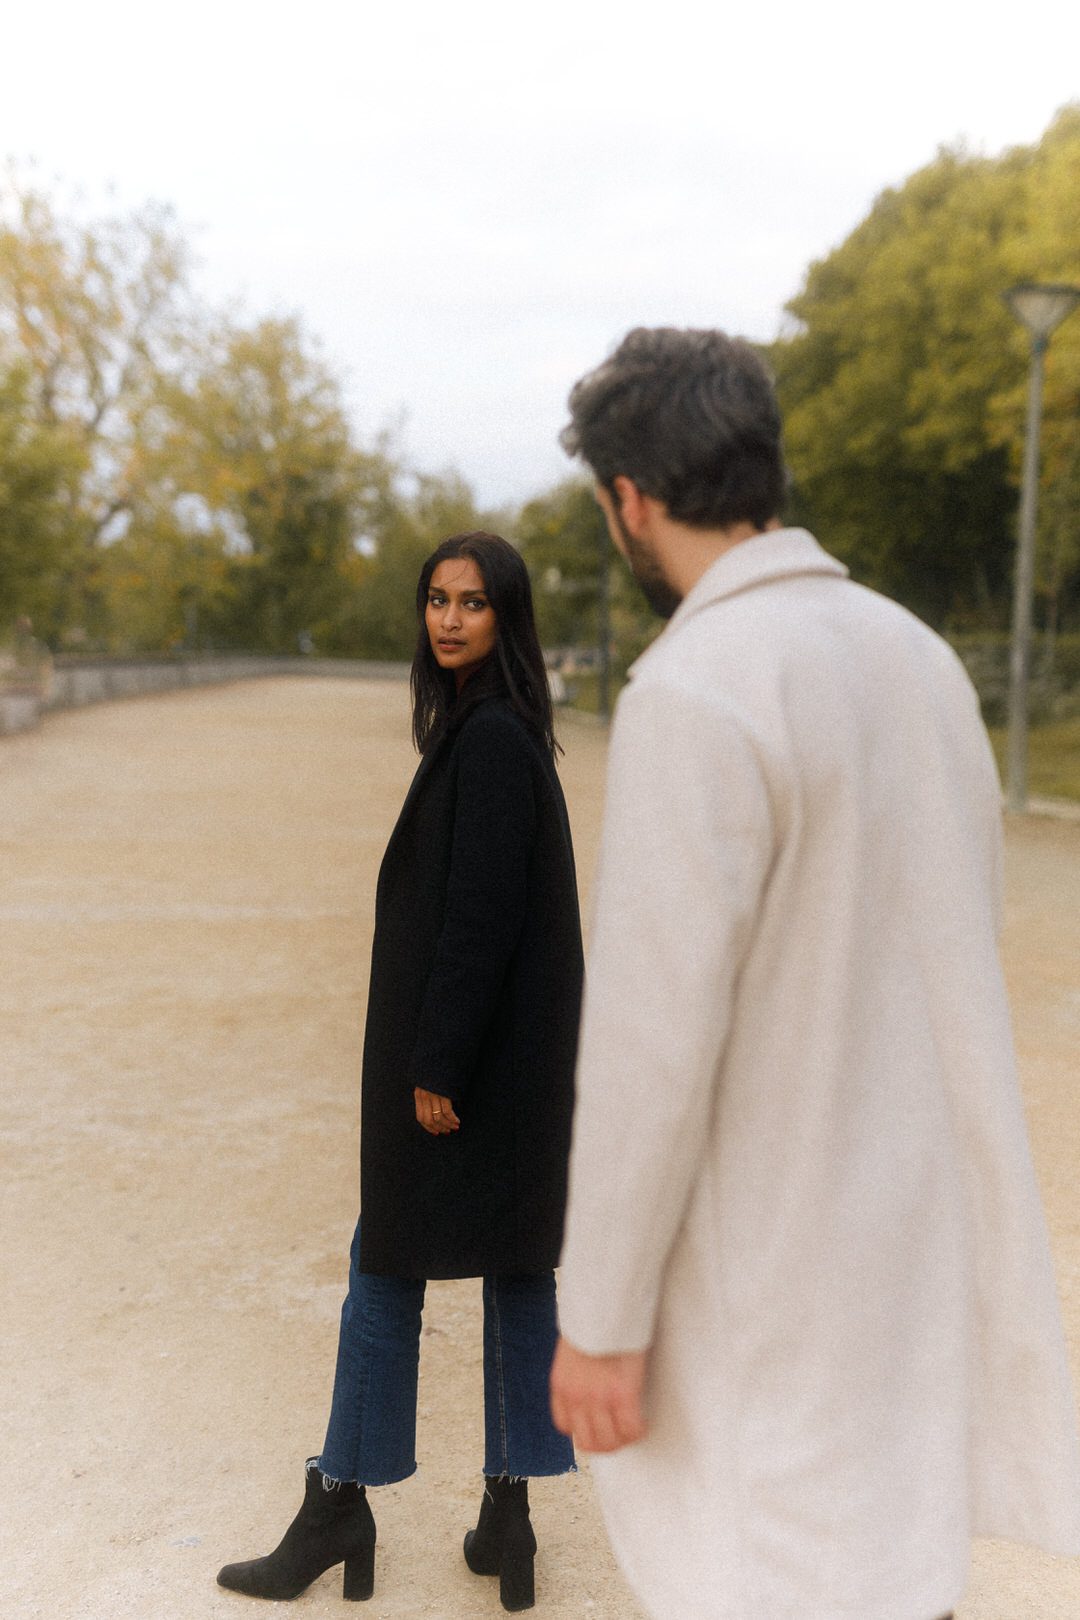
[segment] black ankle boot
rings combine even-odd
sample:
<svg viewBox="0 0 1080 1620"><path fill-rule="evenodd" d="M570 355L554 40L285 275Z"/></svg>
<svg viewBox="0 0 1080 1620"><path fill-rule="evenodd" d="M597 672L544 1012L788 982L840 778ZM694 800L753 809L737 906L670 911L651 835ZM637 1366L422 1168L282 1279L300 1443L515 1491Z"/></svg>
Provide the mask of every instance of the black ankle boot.
<svg viewBox="0 0 1080 1620"><path fill-rule="evenodd" d="M500 1576L500 1600L504 1609L514 1612L532 1607L535 1601L533 1563L537 1545L529 1516L528 1479L485 1476L485 1491L476 1528L465 1535L464 1553L467 1564L474 1573Z"/></svg>
<svg viewBox="0 0 1080 1620"><path fill-rule="evenodd" d="M375 1523L363 1486L347 1482L325 1486L315 1458L306 1463L304 1501L277 1548L265 1557L225 1566L217 1575L219 1585L252 1596L278 1600L294 1599L331 1566L344 1561L343 1597L352 1600L369 1600L374 1588Z"/></svg>

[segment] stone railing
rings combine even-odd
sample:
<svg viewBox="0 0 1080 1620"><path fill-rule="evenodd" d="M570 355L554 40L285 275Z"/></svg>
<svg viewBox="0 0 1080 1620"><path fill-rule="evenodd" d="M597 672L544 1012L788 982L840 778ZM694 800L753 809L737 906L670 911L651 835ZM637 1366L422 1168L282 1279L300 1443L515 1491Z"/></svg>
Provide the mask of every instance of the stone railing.
<svg viewBox="0 0 1080 1620"><path fill-rule="evenodd" d="M0 736L33 727L48 712L193 687L279 675L384 678L406 678L409 666L401 663L294 656L203 654L122 658L83 658L63 656L53 660L43 653L32 659L23 654L0 655Z"/></svg>
<svg viewBox="0 0 1080 1620"><path fill-rule="evenodd" d="M1033 642L1029 689L1030 718L1033 725L1080 714L1080 635L1074 633L1053 637L1040 633ZM948 637L964 663L981 699L984 717L989 725L1000 725L1005 723L1010 673L1010 642L1007 634L970 634Z"/></svg>
<svg viewBox="0 0 1080 1620"><path fill-rule="evenodd" d="M24 621L19 621L11 644L0 645L0 735L26 729L36 724L40 715L43 696L47 686L51 669L51 660L46 649L32 637Z"/></svg>

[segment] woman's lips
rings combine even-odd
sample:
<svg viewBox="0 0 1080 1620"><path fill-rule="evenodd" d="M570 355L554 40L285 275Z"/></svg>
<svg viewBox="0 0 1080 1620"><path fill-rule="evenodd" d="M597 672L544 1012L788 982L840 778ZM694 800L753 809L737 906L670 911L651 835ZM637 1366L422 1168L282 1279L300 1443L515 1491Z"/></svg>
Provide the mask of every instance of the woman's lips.
<svg viewBox="0 0 1080 1620"><path fill-rule="evenodd" d="M463 641L458 641L439 638L438 645L442 648L452 650L466 645Z"/></svg>

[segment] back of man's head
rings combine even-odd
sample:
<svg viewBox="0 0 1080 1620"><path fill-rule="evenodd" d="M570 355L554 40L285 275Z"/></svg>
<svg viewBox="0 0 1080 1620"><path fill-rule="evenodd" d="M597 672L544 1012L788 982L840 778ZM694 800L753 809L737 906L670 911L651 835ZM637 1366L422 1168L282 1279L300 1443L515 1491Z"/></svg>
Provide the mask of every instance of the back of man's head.
<svg viewBox="0 0 1080 1620"><path fill-rule="evenodd" d="M636 328L627 335L609 359L575 383L569 397L571 420L559 438L569 455L581 454L601 484L611 490L616 476L627 476L643 493L663 502L672 518L698 528L726 528L747 520L760 528L780 514L785 488L780 416L767 367L749 343L718 331Z"/></svg>

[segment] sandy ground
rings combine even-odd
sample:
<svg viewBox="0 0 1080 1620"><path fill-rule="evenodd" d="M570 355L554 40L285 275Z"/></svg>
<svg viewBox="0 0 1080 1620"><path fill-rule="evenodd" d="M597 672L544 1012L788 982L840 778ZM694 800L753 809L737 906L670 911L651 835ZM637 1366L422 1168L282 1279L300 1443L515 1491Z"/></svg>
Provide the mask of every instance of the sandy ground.
<svg viewBox="0 0 1080 1620"><path fill-rule="evenodd" d="M220 1563L270 1550L299 1502L303 1458L321 1446L356 1195L359 1051L376 867L413 768L402 685L291 678L126 703L51 718L41 731L0 743L0 1069L3 1079L3 1543L0 1547L0 1620L211 1620L270 1611L215 1587ZM1080 825L1032 819L1010 827L1007 957L1033 1135L1077 1375L1080 1371ZM431 1284L426 1319L420 1403L420 1474L373 1496L380 1534L376 1592L364 1619L480 1620L501 1614L496 1584L468 1574L459 1541L476 1511L481 1450L479 1283ZM605 1545L587 1471L533 1486L539 1611L555 1620L641 1620ZM980 1546L962 1620L1078 1620L1080 1565L1013 1548ZM605 744L600 730L568 720L564 772L585 891L595 861ZM340 1572L330 1572L295 1604L302 1616L341 1616Z"/></svg>

